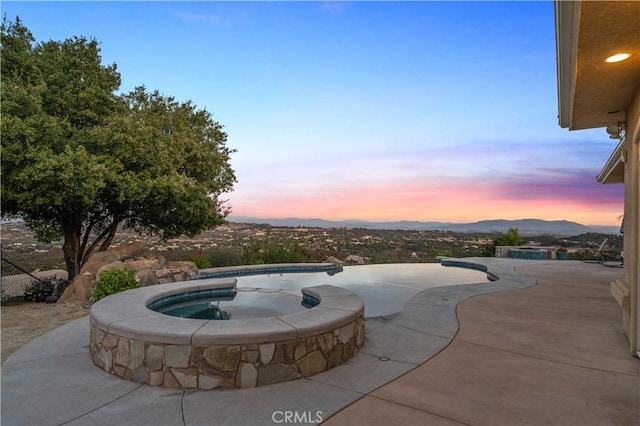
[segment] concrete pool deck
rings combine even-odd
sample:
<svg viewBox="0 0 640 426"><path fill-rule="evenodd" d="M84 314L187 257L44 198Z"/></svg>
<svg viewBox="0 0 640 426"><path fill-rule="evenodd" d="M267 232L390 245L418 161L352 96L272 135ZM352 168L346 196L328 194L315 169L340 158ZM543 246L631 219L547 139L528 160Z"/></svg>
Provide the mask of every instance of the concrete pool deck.
<svg viewBox="0 0 640 426"><path fill-rule="evenodd" d="M640 420L640 361L632 357L620 326L620 309L609 292L609 283L620 276L622 270L571 261L531 261L488 258L464 259L483 264L500 277L499 281L428 289L411 298L401 313L366 320L367 341L360 354L341 366L313 377L251 389L200 391L184 391L155 388L118 379L93 366L88 354L89 318L81 318L30 342L2 364L2 424L77 425L111 424L116 425L197 425L204 424L257 425L287 424L287 418L312 425L322 419L327 425L502 424L507 425L572 424L638 424Z"/></svg>

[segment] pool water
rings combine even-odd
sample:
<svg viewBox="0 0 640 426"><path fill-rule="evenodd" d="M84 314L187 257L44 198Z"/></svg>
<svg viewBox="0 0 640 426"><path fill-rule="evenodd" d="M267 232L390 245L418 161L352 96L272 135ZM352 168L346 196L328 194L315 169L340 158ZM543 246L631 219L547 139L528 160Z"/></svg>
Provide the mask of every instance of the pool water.
<svg viewBox="0 0 640 426"><path fill-rule="evenodd" d="M301 291L294 291L270 289L238 288L234 296L211 297L173 304L157 309L158 312L168 315L186 318L217 320L242 319L272 317L300 312L309 309L309 305L303 305L303 297Z"/></svg>
<svg viewBox="0 0 640 426"><path fill-rule="evenodd" d="M225 311L230 312L233 319L273 316L273 313L283 314L306 309L301 304L301 290L305 287L327 284L344 288L362 297L365 304L365 317L373 317L390 315L401 311L406 303L411 297L425 289L442 286L488 282L486 272L456 267L446 267L436 263L419 263L417 264L381 264L344 267L344 271L331 276L323 272L268 274L237 277L237 294L249 296L229 303L220 302L220 307ZM278 292L270 295L269 290Z"/></svg>

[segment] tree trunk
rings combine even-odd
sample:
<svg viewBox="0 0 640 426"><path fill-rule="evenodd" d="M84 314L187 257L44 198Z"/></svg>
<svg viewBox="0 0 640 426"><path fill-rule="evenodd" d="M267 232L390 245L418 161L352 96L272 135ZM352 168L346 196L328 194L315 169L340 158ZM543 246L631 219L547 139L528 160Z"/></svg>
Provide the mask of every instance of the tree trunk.
<svg viewBox="0 0 640 426"><path fill-rule="evenodd" d="M80 242L81 236L81 226L67 226L63 226L64 236L63 250L64 258L68 273L68 279L71 280L80 273L81 265L82 267L81 260L83 255Z"/></svg>

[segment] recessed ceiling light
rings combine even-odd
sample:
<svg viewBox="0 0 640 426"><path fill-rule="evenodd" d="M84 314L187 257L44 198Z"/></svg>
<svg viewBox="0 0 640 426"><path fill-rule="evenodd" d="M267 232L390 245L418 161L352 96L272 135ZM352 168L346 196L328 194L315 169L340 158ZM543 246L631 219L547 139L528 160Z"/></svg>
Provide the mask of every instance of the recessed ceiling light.
<svg viewBox="0 0 640 426"><path fill-rule="evenodd" d="M629 53L620 53L611 56L607 58L606 59L605 61L609 63L613 63L623 61L627 59L631 56Z"/></svg>

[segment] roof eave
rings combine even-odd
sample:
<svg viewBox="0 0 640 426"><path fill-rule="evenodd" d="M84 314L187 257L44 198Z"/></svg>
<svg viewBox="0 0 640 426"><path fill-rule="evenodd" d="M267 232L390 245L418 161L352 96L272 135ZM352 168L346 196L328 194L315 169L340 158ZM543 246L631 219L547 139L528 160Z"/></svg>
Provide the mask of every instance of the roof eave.
<svg viewBox="0 0 640 426"><path fill-rule="evenodd" d="M577 49L580 12L580 1L555 1L556 45L557 66L559 122L560 127L572 130L573 108L576 81Z"/></svg>
<svg viewBox="0 0 640 426"><path fill-rule="evenodd" d="M624 139L622 139L618 144L607 161L599 174L596 178L597 182L605 184L610 183L623 183L624 181Z"/></svg>

